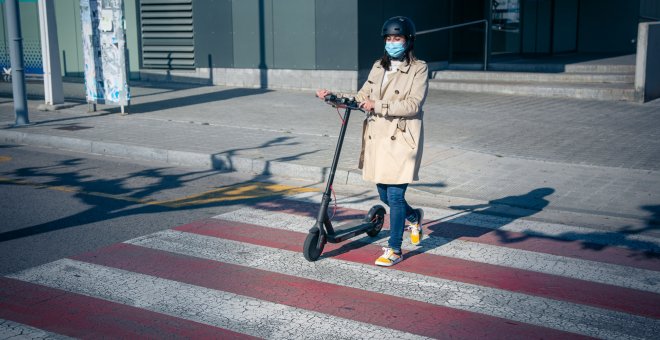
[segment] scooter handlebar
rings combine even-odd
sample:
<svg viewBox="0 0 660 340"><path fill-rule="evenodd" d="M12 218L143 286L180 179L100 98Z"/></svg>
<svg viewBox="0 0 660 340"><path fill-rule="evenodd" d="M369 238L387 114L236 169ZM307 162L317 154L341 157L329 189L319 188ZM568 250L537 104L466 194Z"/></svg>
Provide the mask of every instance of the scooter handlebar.
<svg viewBox="0 0 660 340"><path fill-rule="evenodd" d="M329 94L324 97L324 101L328 104L334 107L343 108L348 108L352 110L357 110L364 111L359 107L360 103L353 97L338 97L333 94Z"/></svg>

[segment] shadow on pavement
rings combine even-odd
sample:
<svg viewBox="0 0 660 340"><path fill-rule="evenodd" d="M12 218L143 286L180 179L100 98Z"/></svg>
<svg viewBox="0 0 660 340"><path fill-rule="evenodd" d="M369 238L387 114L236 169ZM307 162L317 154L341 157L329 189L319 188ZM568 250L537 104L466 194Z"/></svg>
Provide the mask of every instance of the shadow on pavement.
<svg viewBox="0 0 660 340"><path fill-rule="evenodd" d="M130 173L120 178L96 179L89 175L83 175L76 167L84 166L85 159L73 158L50 165L22 168L0 174L9 178L0 179L0 185L25 185L42 189L49 188L73 192L75 197L89 207L75 214L44 223L20 229L11 230L0 233L0 242L3 242L64 229L77 227L101 221L105 221L133 215L148 214L156 214L167 211L200 209L217 206L253 203L263 200L271 201L284 197L292 193L273 188L268 169L268 161L263 172L255 175L252 179L232 185L232 188L241 187L240 194L232 194L232 190L225 187L211 188L207 192L194 197L161 201L154 201L153 196L172 189L183 188L186 184L223 172L217 169L197 171L180 174L171 174L168 167L153 168ZM281 137L253 148L258 149L267 149L285 142L292 137ZM231 169L232 160L238 149L223 154L223 159L228 163L218 168ZM143 179L153 184L135 188L136 179ZM4 221L6 227L11 226L11 221ZM296 160L297 156L293 155L286 158Z"/></svg>
<svg viewBox="0 0 660 340"><path fill-rule="evenodd" d="M531 216L541 211L550 204L546 198L556 191L552 188L539 188L522 195L504 197L490 201L486 204L467 206L453 206L449 208L460 210L455 214L425 223L425 232L433 237L423 239L418 249L409 253L407 257L423 253L456 239L479 242L479 238L492 236L497 238L497 244L504 245L524 242L536 239L543 239L559 243L567 243L578 242L583 250L601 251L609 247L619 247L627 249L630 257L651 258L660 258L657 245L652 242L631 238L630 236L659 229L660 206L646 206L641 208L652 213L646 227L634 229L630 227L624 227L616 231L570 232L565 232L557 234L550 232L546 233L536 230L523 230L519 232L508 231L501 228L519 219ZM519 210L515 217L502 216L501 209L502 205L524 208Z"/></svg>
<svg viewBox="0 0 660 340"><path fill-rule="evenodd" d="M270 92L272 90L257 88L233 88L213 92L191 95L163 100L131 104L127 109L129 114L136 114L152 112L156 111L174 109L188 106L220 101L241 97L262 94ZM105 110L116 114L122 110L118 107L113 107Z"/></svg>

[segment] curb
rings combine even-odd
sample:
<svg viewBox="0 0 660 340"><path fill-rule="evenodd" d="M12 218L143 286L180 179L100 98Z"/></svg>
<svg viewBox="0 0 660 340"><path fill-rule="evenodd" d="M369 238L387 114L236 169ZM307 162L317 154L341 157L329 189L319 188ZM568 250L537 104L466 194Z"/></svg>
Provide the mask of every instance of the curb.
<svg viewBox="0 0 660 340"><path fill-rule="evenodd" d="M15 144L54 148L84 153L117 157L141 161L154 161L179 166L186 166L223 171L234 171L244 173L271 176L278 176L324 182L327 178L329 167L320 167L284 162L255 159L219 154L211 154L178 150L174 150L111 142L95 141L76 138L38 134L7 130L0 130L0 142ZM335 180L336 184L365 186L359 170L336 169Z"/></svg>
<svg viewBox="0 0 660 340"><path fill-rule="evenodd" d="M318 183L326 183L329 167L321 167L276 161L272 161L216 154L210 154L178 150L172 150L111 142L95 141L83 139L0 129L0 143L26 145L40 147L47 147L89 154L109 156L139 161L153 161L178 166L185 166L222 171L234 171L247 174L263 176L273 176L314 181ZM548 221L561 224L584 223L584 219L578 216L601 216L600 214L582 213L565 210L561 208L545 209L552 215L545 218L535 218L531 220ZM484 204L489 202L478 199L431 193L411 186L411 192L418 194L423 201L441 199L445 206L460 204ZM335 176L335 183L339 185L347 185L364 188L372 188L371 184L362 180L361 171L353 170L337 169ZM529 216L524 208L503 205L498 207L495 215L511 217ZM625 224L638 219L631 217L621 217L609 216L605 219L611 222L618 221ZM576 221L564 221L563 216L567 213L573 217Z"/></svg>

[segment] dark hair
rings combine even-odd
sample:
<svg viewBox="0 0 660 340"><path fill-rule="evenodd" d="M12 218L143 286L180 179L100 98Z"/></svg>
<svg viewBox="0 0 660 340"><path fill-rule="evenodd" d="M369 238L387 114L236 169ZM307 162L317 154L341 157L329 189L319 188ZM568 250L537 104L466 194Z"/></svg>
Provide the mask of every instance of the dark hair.
<svg viewBox="0 0 660 340"><path fill-rule="evenodd" d="M413 61L417 60L417 59L414 53L414 36L412 38L406 41L407 47L404 53L402 60L409 64ZM380 59L380 64L385 70L389 70L391 65L391 58L387 52L385 51L383 55Z"/></svg>

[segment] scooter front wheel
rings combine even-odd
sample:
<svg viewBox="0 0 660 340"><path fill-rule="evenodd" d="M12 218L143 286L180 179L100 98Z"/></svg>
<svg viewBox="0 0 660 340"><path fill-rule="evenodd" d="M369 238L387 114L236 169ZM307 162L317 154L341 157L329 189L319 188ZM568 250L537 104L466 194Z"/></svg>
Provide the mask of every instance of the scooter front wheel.
<svg viewBox="0 0 660 340"><path fill-rule="evenodd" d="M371 208L366 217L365 220L372 223L372 228L366 232L370 237L374 237L378 235L382 228L384 223L385 209L382 205L376 205Z"/></svg>
<svg viewBox="0 0 660 340"><path fill-rule="evenodd" d="M304 243L303 254L306 260L312 262L317 260L320 256L322 252L326 242L323 242L319 245L320 232L318 230L314 232L310 231L306 238Z"/></svg>

